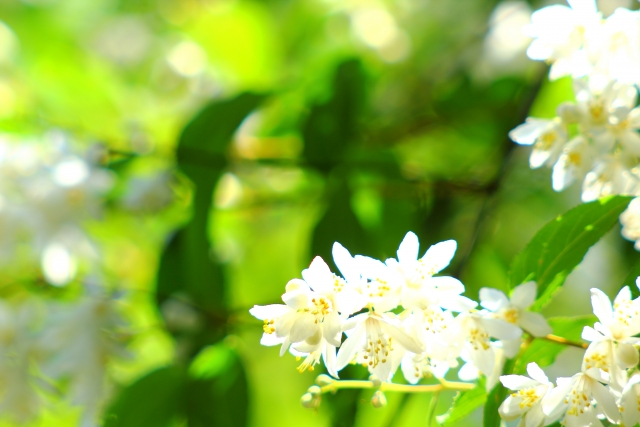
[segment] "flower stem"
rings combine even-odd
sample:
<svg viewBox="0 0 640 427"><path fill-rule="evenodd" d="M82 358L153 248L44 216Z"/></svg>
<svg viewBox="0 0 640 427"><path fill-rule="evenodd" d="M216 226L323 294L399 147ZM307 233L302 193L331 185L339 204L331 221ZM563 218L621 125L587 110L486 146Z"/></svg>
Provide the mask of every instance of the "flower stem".
<svg viewBox="0 0 640 427"><path fill-rule="evenodd" d="M582 343L571 341L565 338L551 334L548 335L542 338L548 341L555 342L561 344L575 347L585 349L588 347L588 343Z"/></svg>
<svg viewBox="0 0 640 427"><path fill-rule="evenodd" d="M384 392L420 393L439 392L445 390L456 390L461 391L473 389L477 385L472 383L452 382L444 380L440 380L440 384L430 385L411 385L383 382L377 387L373 382L365 380L337 380L320 388L323 394L329 392L334 393L341 389L378 389Z"/></svg>

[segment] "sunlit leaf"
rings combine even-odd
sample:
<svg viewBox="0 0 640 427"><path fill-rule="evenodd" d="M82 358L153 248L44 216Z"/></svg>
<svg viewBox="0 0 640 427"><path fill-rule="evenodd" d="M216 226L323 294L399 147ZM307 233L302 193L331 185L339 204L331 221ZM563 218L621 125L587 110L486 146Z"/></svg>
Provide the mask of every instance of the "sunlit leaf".
<svg viewBox="0 0 640 427"><path fill-rule="evenodd" d="M478 386L468 391L460 392L454 400L451 407L447 413L437 418L442 427L447 427L454 425L462 420L484 405L487 399L487 393L484 384L478 384Z"/></svg>
<svg viewBox="0 0 640 427"><path fill-rule="evenodd" d="M538 310L546 304L563 283L568 275L582 260L591 246L604 236L618 220L619 216L626 208L632 197L614 196L583 204L574 208L545 225L534 237L524 250L513 260L510 270L510 282L511 288L530 280L535 280L538 285L538 299L531 309Z"/></svg>

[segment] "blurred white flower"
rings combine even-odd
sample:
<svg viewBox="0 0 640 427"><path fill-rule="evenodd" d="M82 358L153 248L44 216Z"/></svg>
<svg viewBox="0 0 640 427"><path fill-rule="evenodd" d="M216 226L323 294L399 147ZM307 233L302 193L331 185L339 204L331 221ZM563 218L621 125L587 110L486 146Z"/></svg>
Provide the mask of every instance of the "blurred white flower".
<svg viewBox="0 0 640 427"><path fill-rule="evenodd" d="M170 186L171 176L167 171L154 174L134 177L127 184L127 188L122 200L123 206L127 209L134 212L155 212L159 211L170 204L174 198L174 194Z"/></svg>
<svg viewBox="0 0 640 427"><path fill-rule="evenodd" d="M62 303L50 306L51 312L42 336L42 344L50 356L43 363L42 369L47 375L58 379L65 378L70 380L70 396L73 403L81 406L83 410L82 425L93 425L99 416L105 393L105 383L107 371L107 363L114 358L125 358L129 356L125 348L124 341L118 334L126 325L117 308L117 301L101 295L87 295L74 304Z"/></svg>

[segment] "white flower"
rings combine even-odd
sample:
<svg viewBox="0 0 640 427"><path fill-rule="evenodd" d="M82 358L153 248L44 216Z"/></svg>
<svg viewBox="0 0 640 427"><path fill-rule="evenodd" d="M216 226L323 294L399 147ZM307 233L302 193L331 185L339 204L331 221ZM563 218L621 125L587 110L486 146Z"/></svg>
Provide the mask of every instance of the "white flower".
<svg viewBox="0 0 640 427"><path fill-rule="evenodd" d="M342 345L337 356L337 370L340 370L353 361L366 365L371 373L377 375L381 380L386 381L390 380L397 368L406 350L417 355L422 353L424 349L415 339L401 329L398 321L388 314L380 314L373 312L369 312L357 315L350 320L355 326L347 333L348 337Z"/></svg>
<svg viewBox="0 0 640 427"><path fill-rule="evenodd" d="M621 235L626 239L635 242L634 246L636 250L640 250L640 198L635 198L630 203L625 211L620 216L620 222L622 225Z"/></svg>
<svg viewBox="0 0 640 427"><path fill-rule="evenodd" d="M622 392L619 404L622 421L622 425L627 426L635 426L640 423L640 374L636 373L629 380L626 384Z"/></svg>
<svg viewBox="0 0 640 427"><path fill-rule="evenodd" d="M551 391L542 403L543 411L549 418L549 420L554 420L564 415L562 423L568 427L602 426L597 414L602 413L613 423L618 423L620 419L620 414L616 405L615 397L607 387L584 373L581 372L570 378L558 378L556 388Z"/></svg>
<svg viewBox="0 0 640 427"><path fill-rule="evenodd" d="M456 319L452 333L456 337L463 342L463 347L470 359L480 372L488 376L492 373L496 360L493 347L491 343L490 337L508 341L518 339L522 333L521 329L514 325L500 319L487 317L488 312L483 311L479 312L469 312L461 313Z"/></svg>
<svg viewBox="0 0 640 427"><path fill-rule="evenodd" d="M527 118L526 122L512 130L508 136L515 142L522 145L533 145L533 149L530 158L530 168L535 169L545 165L551 166L556 162L568 137L567 131L562 121L556 118L551 120L531 118Z"/></svg>
<svg viewBox="0 0 640 427"><path fill-rule="evenodd" d="M267 345L273 345L282 344L280 355L284 354L291 344L305 341L309 344L320 346L323 338L336 347L340 345L340 339L342 332L342 321L331 300L327 297L313 291L304 280L294 279L287 284L285 293L282 298L286 305L277 304L262 306L255 306L249 311L253 316L264 321L263 329L264 333L260 344ZM317 256L314 261L324 262Z"/></svg>
<svg viewBox="0 0 640 427"><path fill-rule="evenodd" d="M640 339L631 337L640 331L640 327L638 315L638 301L631 300L629 287L624 287L616 298L613 308L608 297L598 289L591 289L591 298L594 312L601 322L597 322L593 328L585 327L582 334L583 339L593 342L589 345L583 360L582 370L588 375L602 382L610 383L612 387L619 391L623 388L626 381L626 374L625 369L638 365L638 352L634 346Z"/></svg>
<svg viewBox="0 0 640 427"><path fill-rule="evenodd" d="M602 28L602 33L599 38L601 43L596 64L597 71L606 74L611 78L624 83L635 84L640 83L640 31L638 13L624 8L618 8L613 14L606 19Z"/></svg>
<svg viewBox="0 0 640 427"><path fill-rule="evenodd" d="M566 145L558 161L553 168L552 179L553 189L556 191L562 191L575 181L576 179L581 180L587 173L590 169L593 163L593 155L592 150L587 140L581 136L577 136Z"/></svg>
<svg viewBox="0 0 640 427"><path fill-rule="evenodd" d="M597 10L594 0L568 0L570 7L555 5L544 8L532 13L532 24L525 28L525 34L535 38L527 51L529 57L536 60L544 60L552 63L550 78L554 80L565 75L582 76L587 74L592 68L592 40L597 40L601 29L601 15Z"/></svg>
<svg viewBox="0 0 640 427"><path fill-rule="evenodd" d="M365 299L368 308L377 312L382 313L395 309L400 303L401 288L399 280L396 279L397 273L382 262L376 259L360 255L354 256L364 280L361 284L360 292Z"/></svg>
<svg viewBox="0 0 640 427"><path fill-rule="evenodd" d="M491 288L481 288L480 293L481 306L495 313L496 317L518 326L536 337L542 337L552 333L552 329L542 314L526 311L535 301L537 290L537 286L534 281L530 281L514 288L510 300L502 291Z"/></svg>
<svg viewBox="0 0 640 427"><path fill-rule="evenodd" d="M107 372L107 362L116 357L124 358L129 356L125 349L123 340L118 338L118 331L126 325L117 309L115 301L102 296L85 297L76 304L62 304L54 307L43 337L44 343L53 356L43 367L44 372L55 378L67 378L71 380L70 391L72 402L83 407L83 425L87 425L96 420L101 409L101 404L105 394L105 380Z"/></svg>
<svg viewBox="0 0 640 427"><path fill-rule="evenodd" d="M528 427L540 427L553 421L548 419L543 410L542 403L545 398L553 388L553 384L548 379L544 372L539 367L536 363L529 363L527 366L527 372L531 378L519 375L511 375L501 376L500 380L505 387L516 392L509 395L499 408L499 414L506 421L511 421L516 419L522 417L521 425Z"/></svg>
<svg viewBox="0 0 640 427"><path fill-rule="evenodd" d="M494 388L503 372L504 365L506 361L506 355L504 350L500 341L495 341L490 343L493 350L495 361L491 372L486 375L485 388L488 392ZM477 367L471 359L471 358L467 350L461 352L460 356L465 363L458 372L458 377L464 381L474 381L478 379L482 373Z"/></svg>
<svg viewBox="0 0 640 427"><path fill-rule="evenodd" d="M396 275L392 279L398 278L400 289L400 302L405 309L423 309L433 305L438 305L443 308L455 311L464 311L476 307L476 303L465 297L461 296L465 289L463 284L458 280L449 276L432 277L449 265L454 255L457 245L453 239L433 245L428 249L423 257L419 259L419 243L418 238L413 232L409 232L405 236L398 249L397 254L398 259L387 259L386 264Z"/></svg>

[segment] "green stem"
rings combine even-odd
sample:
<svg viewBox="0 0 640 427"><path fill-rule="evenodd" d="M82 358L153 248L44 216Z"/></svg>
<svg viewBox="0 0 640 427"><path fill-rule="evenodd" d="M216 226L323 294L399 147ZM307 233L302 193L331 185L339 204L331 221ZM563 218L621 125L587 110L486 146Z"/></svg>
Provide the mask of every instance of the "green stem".
<svg viewBox="0 0 640 427"><path fill-rule="evenodd" d="M476 385L471 383L453 382L442 380L440 384L430 385L411 385L383 382L378 386L372 382L367 380L337 380L320 388L323 394L329 392L334 393L341 389L378 389L384 392L421 393L427 393L438 392L446 390L456 390L461 391L473 389Z"/></svg>

